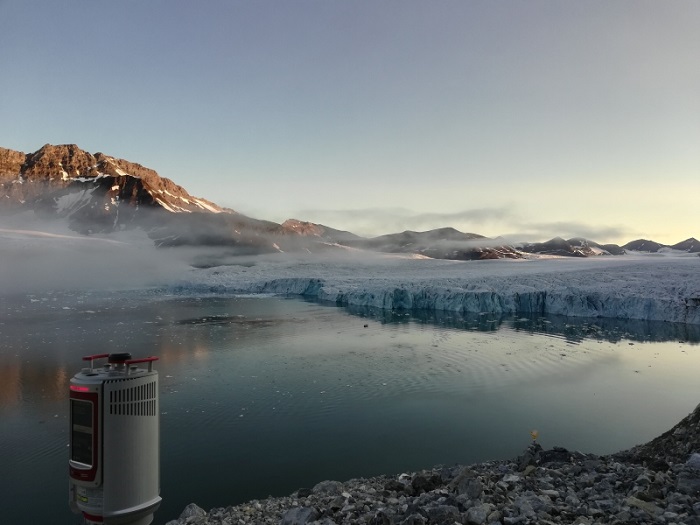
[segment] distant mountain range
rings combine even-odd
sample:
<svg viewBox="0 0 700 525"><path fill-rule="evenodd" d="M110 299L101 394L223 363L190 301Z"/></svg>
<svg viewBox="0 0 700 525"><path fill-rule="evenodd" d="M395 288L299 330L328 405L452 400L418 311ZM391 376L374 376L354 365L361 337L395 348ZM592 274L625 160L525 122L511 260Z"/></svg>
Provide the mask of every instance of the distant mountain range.
<svg viewBox="0 0 700 525"><path fill-rule="evenodd" d="M559 237L540 243L512 243L500 238L493 239L472 233L463 233L449 227L423 232L406 231L372 238L364 238L349 232L318 224L291 219L281 224L252 218L204 199L191 196L183 187L138 164L99 153L91 154L74 145L47 145L29 154L0 147L0 216L31 211L40 219L65 221L72 230L83 234L106 233L141 227L158 246L197 246L216 247L222 256L282 252L321 252L353 249L405 254L443 259L470 260L528 257L532 254L554 256L583 257L624 254L628 251L649 252L676 250L700 254L700 242L692 238L670 246L643 239L633 241L621 247L614 244L599 244L583 238L564 239Z"/></svg>

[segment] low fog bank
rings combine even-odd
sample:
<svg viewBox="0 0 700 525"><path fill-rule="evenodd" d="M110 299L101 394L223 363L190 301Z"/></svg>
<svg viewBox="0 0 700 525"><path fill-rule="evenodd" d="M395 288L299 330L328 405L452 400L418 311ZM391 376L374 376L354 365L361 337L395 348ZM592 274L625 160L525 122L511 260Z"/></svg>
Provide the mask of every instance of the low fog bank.
<svg viewBox="0 0 700 525"><path fill-rule="evenodd" d="M0 223L0 294L4 295L51 290L108 290L131 289L162 285L181 275L190 268L186 254L181 254L174 250L159 250L142 230L133 230L107 235L83 236L69 230L56 223L4 221Z"/></svg>
<svg viewBox="0 0 700 525"><path fill-rule="evenodd" d="M169 293L189 295L214 294L272 294L295 295L345 306L370 307L393 311L440 311L505 315L518 313L665 321L700 324L700 258L683 253L637 254L614 257L556 258L533 255L525 259L506 259L475 261L431 259L419 255L378 253L329 243L323 252L268 253L261 255L242 255L239 247L188 246L157 248L146 233L139 229L106 235L83 236L61 230L55 223L46 228L0 224L0 295L52 290L128 290L154 288Z"/></svg>
<svg viewBox="0 0 700 525"><path fill-rule="evenodd" d="M303 267L307 265L336 265L344 263L355 265L390 265L393 261L401 259L430 259L424 255L377 252L335 244L328 243L324 245L317 245L315 252L302 250L286 251L279 251L272 253L254 254L246 255L238 248L214 247L183 247L178 249L178 253L189 260L193 267L202 269L219 267L236 266L250 266L270 264L285 266L299 265Z"/></svg>

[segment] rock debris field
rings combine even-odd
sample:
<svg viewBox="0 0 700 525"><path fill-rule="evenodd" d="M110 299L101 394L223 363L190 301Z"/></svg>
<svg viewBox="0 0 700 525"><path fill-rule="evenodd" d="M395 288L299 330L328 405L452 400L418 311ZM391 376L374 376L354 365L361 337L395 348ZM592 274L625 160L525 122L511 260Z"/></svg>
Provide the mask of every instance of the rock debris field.
<svg viewBox="0 0 700 525"><path fill-rule="evenodd" d="M695 410L672 429L650 442L616 454L601 456L570 451L560 448L545 450L535 441L516 459L501 461L493 461L467 466L437 467L419 472L344 481L323 481L311 488L301 488L289 496L252 501L239 505L205 511L193 503L186 508L178 519L170 521L166 525L235 525L254 524L297 525L368 524L377 525L464 524L468 525L497 524L665 524L700 525L700 404Z"/></svg>

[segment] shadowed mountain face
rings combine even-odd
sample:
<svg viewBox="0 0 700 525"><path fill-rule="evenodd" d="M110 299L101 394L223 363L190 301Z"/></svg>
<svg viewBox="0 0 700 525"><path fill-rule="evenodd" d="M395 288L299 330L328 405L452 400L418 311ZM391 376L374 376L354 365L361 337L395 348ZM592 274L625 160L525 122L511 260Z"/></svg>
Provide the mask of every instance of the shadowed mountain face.
<svg viewBox="0 0 700 525"><path fill-rule="evenodd" d="M523 258L523 254L501 240L490 239L478 234L460 232L453 228L441 228L424 232L405 231L401 233L385 235L369 239L360 239L346 242L347 245L363 249L388 253L394 253L417 254L432 258L462 260L472 260L506 258Z"/></svg>
<svg viewBox="0 0 700 525"><path fill-rule="evenodd" d="M644 239L639 239L634 241L629 242L623 246L624 249L634 251L645 252L650 253L654 253L658 252L661 248L668 247L665 245L663 245L650 240Z"/></svg>
<svg viewBox="0 0 700 525"><path fill-rule="evenodd" d="M143 228L158 247L189 246L205 247L210 260L202 261L201 265L222 264L231 256L284 252L318 253L332 251L362 250L398 254L409 254L442 259L471 260L526 257L532 254L578 257L625 254L625 249L654 252L664 248L700 253L700 244L694 237L670 247L644 240L633 241L622 247L612 244L601 245L583 238L563 239L558 237L546 242L514 245L500 238L492 239L473 233L464 233L450 227L422 232L406 231L368 239L323 225L291 219L281 224L251 218L189 194L184 188L145 166L99 153L91 154L74 145L47 145L35 152L28 154L0 147L0 216L29 211L42 220L64 221L72 230L83 234L106 233L135 228Z"/></svg>
<svg viewBox="0 0 700 525"><path fill-rule="evenodd" d="M666 245L645 239L640 239L627 243L622 247L627 250L651 253L656 253L664 249L681 251L689 253L700 253L700 241L692 237L673 245Z"/></svg>
<svg viewBox="0 0 700 525"><path fill-rule="evenodd" d="M574 238L567 240L557 237L548 241L540 243L527 243L519 247L524 252L536 254L558 256L585 257L603 255L622 255L626 252L622 248L614 244L601 245L592 241L582 238Z"/></svg>
<svg viewBox="0 0 700 525"><path fill-rule="evenodd" d="M696 239L692 237L686 240L671 246L671 248L675 250L684 251L690 253L700 253L700 242Z"/></svg>
<svg viewBox="0 0 700 525"><path fill-rule="evenodd" d="M280 231L285 235L303 237L315 237L329 243L345 243L351 241L355 241L363 238L350 232L335 229L322 225L293 219L289 219L280 225Z"/></svg>

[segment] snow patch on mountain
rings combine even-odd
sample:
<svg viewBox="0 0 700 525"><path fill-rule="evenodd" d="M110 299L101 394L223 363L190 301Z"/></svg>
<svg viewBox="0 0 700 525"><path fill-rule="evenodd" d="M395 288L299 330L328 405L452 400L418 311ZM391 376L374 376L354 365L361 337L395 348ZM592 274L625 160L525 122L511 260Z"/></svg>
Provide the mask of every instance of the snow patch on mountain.
<svg viewBox="0 0 700 525"><path fill-rule="evenodd" d="M83 190L77 191L60 196L55 200L56 204L56 211L63 216L69 216L82 207L90 205L92 199L92 195L96 188L92 187Z"/></svg>
<svg viewBox="0 0 700 525"><path fill-rule="evenodd" d="M215 207L203 200L195 198L194 201L195 205L196 205L200 208L208 211L214 213L222 213L225 211L223 210Z"/></svg>

